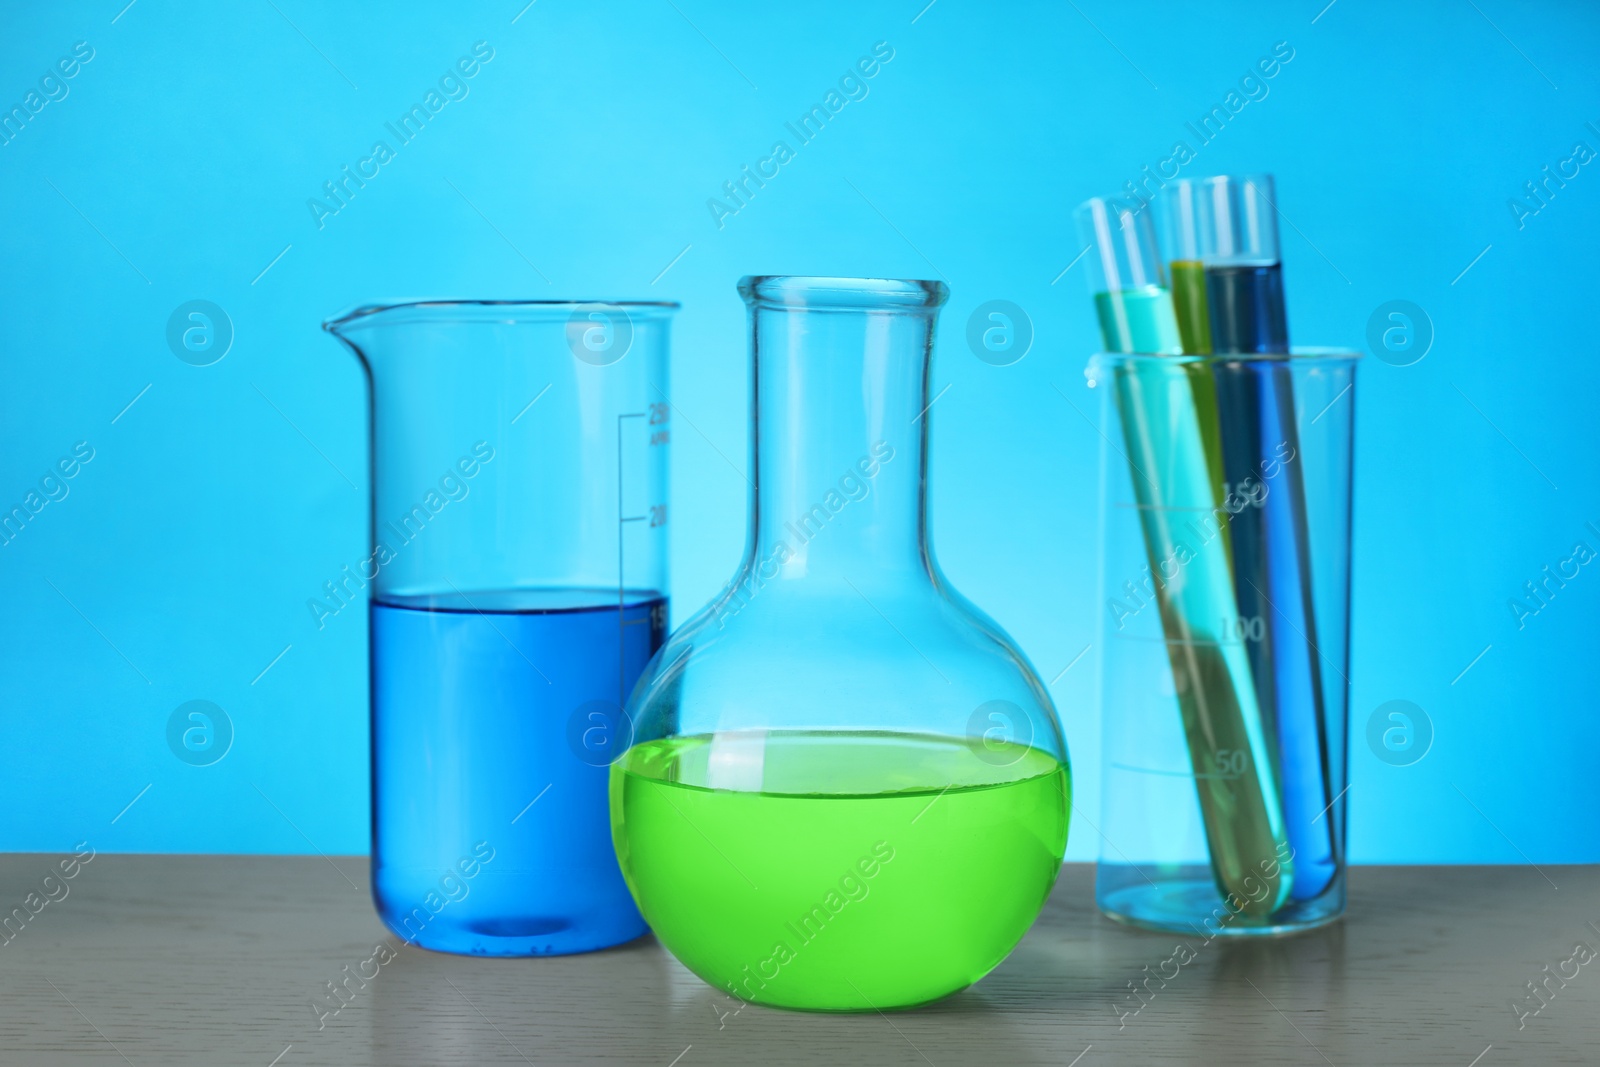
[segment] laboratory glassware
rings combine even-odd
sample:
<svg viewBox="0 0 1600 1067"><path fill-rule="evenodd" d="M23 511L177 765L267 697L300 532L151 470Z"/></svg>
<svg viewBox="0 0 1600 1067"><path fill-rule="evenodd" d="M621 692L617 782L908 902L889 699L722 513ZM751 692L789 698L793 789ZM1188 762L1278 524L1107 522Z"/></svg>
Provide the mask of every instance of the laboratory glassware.
<svg viewBox="0 0 1600 1067"><path fill-rule="evenodd" d="M670 302L415 301L357 308L323 325L356 353L367 378L371 422L371 525L360 560L341 571L342 596L370 595L372 888L378 913L394 933L428 949L510 957L587 951L629 940L646 931L621 876L610 840L606 793L609 762L628 742L622 707L635 680L666 634L666 487L671 408L665 395Z"/></svg>
<svg viewBox="0 0 1600 1067"><path fill-rule="evenodd" d="M1232 524L1235 586L1240 615L1266 619L1266 633L1249 647L1259 702L1273 729L1281 768L1285 820L1296 857L1291 893L1296 900L1318 897L1335 873L1335 849L1326 820L1318 817L1334 796L1315 771L1324 764L1318 723L1323 720L1321 665L1307 650L1317 645L1316 618L1307 575L1312 568L1301 470L1292 464L1284 467L1281 491L1269 497L1263 507L1240 512ZM1185 256L1197 255L1203 271L1191 275L1205 292L1205 327L1194 321L1194 333L1209 329L1207 352L1287 355L1289 336L1274 184L1269 174L1179 180L1163 192L1167 231ZM1292 372L1281 360L1218 360L1212 364L1221 418L1225 477L1231 485L1253 476L1281 440L1291 452L1297 447Z"/></svg>
<svg viewBox="0 0 1600 1067"><path fill-rule="evenodd" d="M1261 885L1260 864L1278 856L1286 835L1275 768L1245 649L1221 639L1238 627L1226 523L1215 538L1192 543L1181 537L1181 518L1215 512L1225 496L1217 398L1209 366L1179 358L1185 346L1147 208L1093 198L1078 209L1081 237L1092 246L1088 276L1107 350L1124 353L1150 352L1152 359L1111 363L1107 368L1119 415L1117 428L1145 550L1145 594L1156 603L1170 668L1160 676L1173 679L1216 884L1245 901L1248 912L1264 916L1279 907L1288 891L1287 864L1266 878L1264 895L1246 893L1246 884ZM1218 751L1248 753L1247 774L1219 774L1215 767Z"/></svg>
<svg viewBox="0 0 1600 1067"><path fill-rule="evenodd" d="M1102 648L1102 847L1096 886L1097 903L1108 915L1137 925L1209 937L1290 932L1332 921L1344 911L1345 786L1347 782L1348 640L1354 352L1298 348L1270 355L1101 354L1090 361L1089 381L1101 394ZM1156 412L1174 412L1191 399L1189 367L1201 367L1227 390L1234 375L1259 378L1266 363L1289 379L1290 408L1263 410L1250 433L1263 459L1230 482L1222 499L1210 506L1196 492L1184 499L1151 493L1140 461L1154 457L1154 470L1176 469L1178 452L1199 447L1196 439L1161 438L1166 450L1130 451ZM1242 522L1254 522L1264 545L1293 544L1276 527L1300 521L1284 503L1293 486L1300 490L1309 568L1296 568L1309 620L1290 619L1277 602L1249 611L1221 595L1187 635L1168 624L1166 602L1191 595L1194 584L1211 585L1215 546L1229 542L1232 575L1249 568L1240 558ZM1185 654L1250 664L1270 636L1281 673L1286 663L1316 663L1305 684L1317 691L1290 708L1284 687L1275 689L1277 715L1261 717L1264 747L1205 731L1198 739L1186 703L1194 699L1195 676L1178 669ZM1273 784L1289 831L1296 796L1326 792L1322 810L1307 812L1302 835L1285 832L1238 877L1225 878L1217 863L1213 810L1220 791ZM1291 714L1310 738L1311 757L1292 746L1280 724ZM1161 523L1163 557L1150 550L1151 521ZM1316 872L1313 884L1298 875L1305 866ZM1227 410L1222 415L1225 442L1231 441ZM1128 401L1135 387L1143 402Z"/></svg>
<svg viewBox="0 0 1600 1067"><path fill-rule="evenodd" d="M723 593L672 635L646 670L630 702L635 742L612 769L611 805L617 853L636 900L659 940L701 979L743 1000L803 1010L874 1011L933 1001L979 980L1011 951L1040 911L1060 869L1070 811L1068 754L1049 694L1022 653L998 625L952 589L936 564L928 536L930 361L936 316L948 293L942 282L750 276L738 288L749 308L753 369L749 526L743 561Z"/></svg>
<svg viewBox="0 0 1600 1067"><path fill-rule="evenodd" d="M1180 178L1162 189L1160 196L1162 227L1162 248L1171 280L1177 324L1181 337L1182 350L1187 354L1210 354L1211 336L1205 270L1200 251L1198 189L1196 182Z"/></svg>

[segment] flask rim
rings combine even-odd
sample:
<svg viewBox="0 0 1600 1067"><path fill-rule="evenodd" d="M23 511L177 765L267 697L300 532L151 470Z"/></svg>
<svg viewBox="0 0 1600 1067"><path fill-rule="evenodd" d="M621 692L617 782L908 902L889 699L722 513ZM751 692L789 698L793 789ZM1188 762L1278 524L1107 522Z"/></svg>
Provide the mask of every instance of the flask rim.
<svg viewBox="0 0 1600 1067"><path fill-rule="evenodd" d="M932 280L773 275L769 276L745 276L738 284L738 293L751 308L763 306L827 310L932 311L942 306L949 297L949 288L944 282Z"/></svg>
<svg viewBox="0 0 1600 1067"><path fill-rule="evenodd" d="M634 318L666 317L679 310L682 305L673 301L529 299L414 299L355 305L324 321L321 328L336 335L359 327L423 322L460 323L476 322L512 325L521 323L550 322L583 311L616 309Z"/></svg>

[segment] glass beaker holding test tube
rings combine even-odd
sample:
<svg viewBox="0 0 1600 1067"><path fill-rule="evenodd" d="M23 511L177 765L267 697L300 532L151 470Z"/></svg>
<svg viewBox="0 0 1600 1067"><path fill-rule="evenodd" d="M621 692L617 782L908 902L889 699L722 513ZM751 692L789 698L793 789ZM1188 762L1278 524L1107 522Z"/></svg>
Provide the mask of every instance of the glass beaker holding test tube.
<svg viewBox="0 0 1600 1067"><path fill-rule="evenodd" d="M1192 188L1178 189L1168 206L1168 263L1159 256L1149 206L1090 200L1080 211L1080 227L1099 254L1091 258L1091 280L1107 353L1094 357L1088 378L1102 392L1103 654L1103 846L1096 897L1108 915L1141 925L1208 935L1285 932L1332 920L1343 911L1351 443L1355 353L1288 348L1270 196L1239 188L1256 180L1213 179L1197 211Z"/></svg>
<svg viewBox="0 0 1600 1067"><path fill-rule="evenodd" d="M1200 439L1181 436L1193 396L1191 373L1252 373L1263 357L1244 359L1172 354L1100 354L1089 364L1089 381L1102 397L1101 523L1102 846L1096 881L1097 902L1108 915L1139 925L1208 936L1287 932L1334 920L1344 910L1348 703L1348 651L1353 351L1300 349L1275 359L1293 385L1290 425L1263 426L1264 454L1257 467L1209 498L1183 479L1183 453ZM1240 557L1241 515L1277 540L1277 524L1294 520L1286 501L1293 469L1302 489L1309 569L1295 570L1298 597L1259 595L1243 608L1232 593L1235 575L1267 591L1262 575ZM1287 562L1269 554L1261 566L1287 570ZM1253 669L1263 655L1276 656L1265 675Z"/></svg>
<svg viewBox="0 0 1600 1067"><path fill-rule="evenodd" d="M628 940L647 930L621 877L610 838L606 793L609 764L630 742L623 705L666 630L666 483L671 410L666 397L668 330L675 303L436 301L361 307L323 325L358 355L369 385L372 505L369 552L354 569L371 599L372 887L378 914L396 934L427 949L511 957L588 951Z"/></svg>

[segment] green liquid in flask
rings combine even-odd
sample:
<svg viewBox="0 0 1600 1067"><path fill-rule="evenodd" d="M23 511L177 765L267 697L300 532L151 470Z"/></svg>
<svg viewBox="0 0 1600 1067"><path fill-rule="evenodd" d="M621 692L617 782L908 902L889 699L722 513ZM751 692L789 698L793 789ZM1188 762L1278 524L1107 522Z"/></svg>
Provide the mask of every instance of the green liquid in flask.
<svg viewBox="0 0 1600 1067"><path fill-rule="evenodd" d="M626 881L659 940L688 968L710 984L746 1001L796 1009L858 1011L914 1006L956 992L983 977L1011 951L1036 918L1058 874L1066 840L1070 794L1068 769L1053 756L1032 747L913 734L743 731L665 739L634 746L610 770L613 838Z"/></svg>

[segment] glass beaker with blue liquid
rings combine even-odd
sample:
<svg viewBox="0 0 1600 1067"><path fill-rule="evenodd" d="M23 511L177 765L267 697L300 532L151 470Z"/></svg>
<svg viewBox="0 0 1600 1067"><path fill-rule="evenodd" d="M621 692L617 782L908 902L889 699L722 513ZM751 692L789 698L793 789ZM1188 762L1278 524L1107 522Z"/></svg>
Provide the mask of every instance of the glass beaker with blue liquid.
<svg viewBox="0 0 1600 1067"><path fill-rule="evenodd" d="M628 941L647 930L619 872L608 829L608 764L631 741L622 708L637 677L663 639L666 627L666 491L671 410L666 397L668 330L675 303L431 301L361 307L323 324L358 355L368 380L371 421L371 532L359 570L371 599L372 887L378 913L395 934L423 947L448 952L508 956L578 953Z"/></svg>

